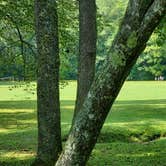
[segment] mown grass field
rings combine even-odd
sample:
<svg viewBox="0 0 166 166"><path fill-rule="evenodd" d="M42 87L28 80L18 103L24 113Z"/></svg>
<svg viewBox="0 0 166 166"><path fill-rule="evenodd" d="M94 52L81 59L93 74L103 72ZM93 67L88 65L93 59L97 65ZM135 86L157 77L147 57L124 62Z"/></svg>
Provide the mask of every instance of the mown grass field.
<svg viewBox="0 0 166 166"><path fill-rule="evenodd" d="M108 116L94 150L87 164L89 166L162 166L166 166L166 82L156 82L151 81L147 82L126 82L121 91L121 92ZM25 85L20 87L17 84L17 88L11 85L15 83L0 82L0 166L29 166L35 156L37 140L36 104L36 94L31 93L35 86L26 87ZM62 138L65 142L70 126L73 112L76 89L76 82L71 81L65 88L61 89L61 98Z"/></svg>

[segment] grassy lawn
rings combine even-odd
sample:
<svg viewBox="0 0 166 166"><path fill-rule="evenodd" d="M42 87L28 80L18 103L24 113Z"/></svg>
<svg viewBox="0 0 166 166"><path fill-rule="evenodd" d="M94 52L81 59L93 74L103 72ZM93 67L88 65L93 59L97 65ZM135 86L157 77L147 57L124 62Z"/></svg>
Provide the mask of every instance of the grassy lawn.
<svg viewBox="0 0 166 166"><path fill-rule="evenodd" d="M166 166L166 97L166 82L155 82L152 81L148 82L126 82L121 91L121 92L108 116L94 150L87 164L89 166ZM29 87L26 85L12 85L12 83L4 83L0 82L0 166L29 166L35 156L37 140L36 106L36 95L33 91L35 87L34 83ZM70 81L68 85L65 88L61 89L61 102L62 132L63 141L66 140L72 117L76 90L76 82Z"/></svg>

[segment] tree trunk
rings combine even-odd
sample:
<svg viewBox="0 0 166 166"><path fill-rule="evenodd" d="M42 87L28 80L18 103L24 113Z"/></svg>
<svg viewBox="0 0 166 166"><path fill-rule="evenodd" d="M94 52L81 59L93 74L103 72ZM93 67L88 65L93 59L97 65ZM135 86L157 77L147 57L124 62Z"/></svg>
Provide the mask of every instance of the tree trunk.
<svg viewBox="0 0 166 166"><path fill-rule="evenodd" d="M96 4L95 0L80 0L79 3L79 23L80 21L79 30L80 28L79 37L80 35L79 48L78 67L77 89L77 93L76 104L73 119L73 124L77 113L78 113L89 90L91 85L94 78L95 72L96 49L97 30L96 25Z"/></svg>
<svg viewBox="0 0 166 166"><path fill-rule="evenodd" d="M132 67L135 63L137 59L140 54L146 47L146 43L151 35L153 31L158 24L165 13L166 7L166 0L130 0L127 9L125 16L121 24L119 31L114 40L110 50L110 53L105 60L105 62L97 74L94 80L83 105L80 110L76 118L73 126L67 141L63 152L57 162L55 166L83 166L85 165L94 146L96 142L101 129L108 113L122 86Z"/></svg>
<svg viewBox="0 0 166 166"><path fill-rule="evenodd" d="M60 114L59 89L59 63L60 65L59 56L58 33L58 24L57 7L56 0L35 0L35 15L37 47L38 55L37 59L38 63L37 70L37 100L38 122L38 143L37 158L33 165L37 165L39 166L46 165L50 166L54 165L62 149L61 140Z"/></svg>

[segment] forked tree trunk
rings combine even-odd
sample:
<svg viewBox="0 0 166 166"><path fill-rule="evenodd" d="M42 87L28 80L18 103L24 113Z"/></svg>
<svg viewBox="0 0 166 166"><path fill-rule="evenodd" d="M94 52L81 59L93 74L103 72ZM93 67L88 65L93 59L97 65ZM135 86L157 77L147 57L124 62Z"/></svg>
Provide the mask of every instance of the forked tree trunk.
<svg viewBox="0 0 166 166"><path fill-rule="evenodd" d="M166 7L166 0L130 0L127 9L126 13L121 25L118 33L115 38L110 50L110 54L106 58L105 62L95 77L89 92L81 109L77 116L67 141L63 152L57 162L55 166L83 166L85 165L96 142L101 129L108 113L122 86L132 67L135 63L137 59L140 54L146 47L146 43L151 35L153 31L158 24L165 13Z"/></svg>
<svg viewBox="0 0 166 166"><path fill-rule="evenodd" d="M95 72L96 49L97 30L96 25L96 4L95 0L80 0L79 3L79 23L80 21L79 28L80 32L79 33L79 48L78 65L78 69L77 88L77 95L76 102L73 119L73 122L83 103L87 95L91 85L94 78Z"/></svg>
<svg viewBox="0 0 166 166"><path fill-rule="evenodd" d="M37 160L32 165L44 166L46 165L50 166L54 165L62 149L61 140L60 114L59 91L59 63L60 65L59 57L58 34L58 24L57 9L56 0L35 0L35 14L37 47L38 55L37 59L38 63L37 70L37 100L38 122L38 141Z"/></svg>

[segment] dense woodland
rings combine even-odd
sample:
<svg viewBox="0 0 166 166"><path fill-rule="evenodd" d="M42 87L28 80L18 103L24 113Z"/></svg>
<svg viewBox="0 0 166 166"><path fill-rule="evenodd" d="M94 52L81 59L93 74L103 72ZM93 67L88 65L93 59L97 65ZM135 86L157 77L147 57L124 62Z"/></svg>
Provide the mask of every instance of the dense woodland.
<svg viewBox="0 0 166 166"><path fill-rule="evenodd" d="M36 43L34 27L34 5L32 0L19 0L15 1L9 0L0 0L0 18L1 16L0 28L0 78L9 77L13 77L17 80L35 80L36 76L36 57L37 59ZM66 0L59 0L58 3L59 28L60 52L61 63L60 68L60 76L61 80L73 80L77 78L77 56L79 52L78 42L79 40L78 35L79 31L78 24L78 2L73 0L72 3ZM128 78L130 80L153 80L159 76L166 77L166 37L165 28L166 24L164 18L153 34L146 49L139 58L136 64L133 68ZM109 51L109 47L111 44L120 24L126 8L127 2L126 0L120 0L116 1L112 0L97 0L97 20L98 30L97 49L96 70L102 64L104 59Z"/></svg>

